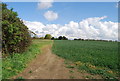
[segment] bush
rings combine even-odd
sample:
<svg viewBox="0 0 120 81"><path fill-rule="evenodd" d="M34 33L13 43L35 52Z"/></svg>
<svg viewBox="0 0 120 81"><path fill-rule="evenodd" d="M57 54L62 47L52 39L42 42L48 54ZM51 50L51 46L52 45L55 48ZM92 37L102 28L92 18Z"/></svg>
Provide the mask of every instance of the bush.
<svg viewBox="0 0 120 81"><path fill-rule="evenodd" d="M58 40L68 40L68 38L64 36L60 36L59 35Z"/></svg>
<svg viewBox="0 0 120 81"><path fill-rule="evenodd" d="M14 12L13 9L9 10L8 8L7 10L7 5L2 3L2 42L3 40L2 45L2 50L3 54L7 54L18 53L24 52L26 49L30 44L31 38L27 27L26 27L21 19L16 16L18 16L17 12Z"/></svg>
<svg viewBox="0 0 120 81"><path fill-rule="evenodd" d="M45 39L51 39L53 37L49 34L46 34L45 37Z"/></svg>

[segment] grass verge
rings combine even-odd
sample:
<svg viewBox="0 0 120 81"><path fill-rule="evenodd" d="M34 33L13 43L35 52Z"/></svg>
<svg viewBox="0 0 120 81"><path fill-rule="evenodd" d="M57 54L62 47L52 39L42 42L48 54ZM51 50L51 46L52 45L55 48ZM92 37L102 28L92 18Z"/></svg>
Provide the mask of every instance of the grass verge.
<svg viewBox="0 0 120 81"><path fill-rule="evenodd" d="M27 51L21 54L17 53L13 54L12 58L11 56L7 56L9 57L3 59L2 62L2 79L7 79L11 78L11 77L16 75L24 70L25 67L26 69L27 64L34 58L39 54L41 53L40 47L41 48L46 45L52 44L52 41L48 40L34 40L33 39L32 44L28 49Z"/></svg>

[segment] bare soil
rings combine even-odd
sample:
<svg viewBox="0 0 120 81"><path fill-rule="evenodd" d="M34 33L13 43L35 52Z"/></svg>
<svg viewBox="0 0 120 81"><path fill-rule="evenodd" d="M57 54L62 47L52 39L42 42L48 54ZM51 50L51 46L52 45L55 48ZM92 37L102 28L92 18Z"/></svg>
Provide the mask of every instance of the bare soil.
<svg viewBox="0 0 120 81"><path fill-rule="evenodd" d="M98 78L100 78L100 76L93 76L87 73L82 72L78 72L78 70L74 68L70 69L72 68L66 68L65 60L61 58L54 54L52 54L51 49L52 46L50 45L48 46L46 46L40 50L42 50L42 53L37 56L30 64L28 64L27 68L21 73L18 75L13 77L13 79L15 79L19 77L23 77L25 79L73 79L71 78L78 79L83 79L87 78L84 76L91 76L97 79Z"/></svg>

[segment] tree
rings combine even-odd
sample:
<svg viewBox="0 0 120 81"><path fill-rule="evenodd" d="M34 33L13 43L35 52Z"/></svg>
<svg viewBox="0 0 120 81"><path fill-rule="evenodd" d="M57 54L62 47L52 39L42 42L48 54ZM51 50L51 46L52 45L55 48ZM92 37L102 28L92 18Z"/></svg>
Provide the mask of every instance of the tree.
<svg viewBox="0 0 120 81"><path fill-rule="evenodd" d="M63 38L64 37L60 36L59 35L58 40L62 40Z"/></svg>
<svg viewBox="0 0 120 81"><path fill-rule="evenodd" d="M44 39L44 37L40 37L39 39Z"/></svg>
<svg viewBox="0 0 120 81"><path fill-rule="evenodd" d="M74 40L79 40L75 38Z"/></svg>
<svg viewBox="0 0 120 81"><path fill-rule="evenodd" d="M58 40L67 40L69 39L64 36L60 36L59 35Z"/></svg>
<svg viewBox="0 0 120 81"><path fill-rule="evenodd" d="M56 38L52 37L51 40L54 40Z"/></svg>
<svg viewBox="0 0 120 81"><path fill-rule="evenodd" d="M53 37L49 34L46 34L45 37L45 39L51 39Z"/></svg>
<svg viewBox="0 0 120 81"><path fill-rule="evenodd" d="M63 37L63 40L67 40L69 39L64 36Z"/></svg>
<svg viewBox="0 0 120 81"><path fill-rule="evenodd" d="M16 53L20 53L25 51L30 44L31 40L31 39L28 29L24 24L23 22L18 16L17 12L14 12L13 9L7 9L7 5L2 3L2 50L3 54L9 53L8 54Z"/></svg>

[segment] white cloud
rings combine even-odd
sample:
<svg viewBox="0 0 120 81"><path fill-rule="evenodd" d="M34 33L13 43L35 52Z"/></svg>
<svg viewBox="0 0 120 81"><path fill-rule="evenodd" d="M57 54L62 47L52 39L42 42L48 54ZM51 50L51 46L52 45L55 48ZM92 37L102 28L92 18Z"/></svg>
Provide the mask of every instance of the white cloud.
<svg viewBox="0 0 120 81"><path fill-rule="evenodd" d="M55 0L39 0L39 2L53 2Z"/></svg>
<svg viewBox="0 0 120 81"><path fill-rule="evenodd" d="M113 40L117 40L118 38L118 23L109 21L104 21L106 22L100 21L105 18L107 17L105 16L101 17L88 18L83 20L78 23L78 22L71 21L67 24L63 25L64 26L57 24L47 24L45 25L40 22L36 22L24 21L25 25L32 31L36 33L37 35L41 37L47 35L45 34L50 34L55 37L62 36L60 35L64 36L63 35L69 38L70 39L78 38L82 38L87 39L85 38L94 39L100 39Z"/></svg>
<svg viewBox="0 0 120 81"><path fill-rule="evenodd" d="M116 8L119 8L120 7L120 3L119 2L116 4Z"/></svg>
<svg viewBox="0 0 120 81"><path fill-rule="evenodd" d="M58 14L52 11L46 11L48 12L44 13L44 17L49 21L52 21L57 19L58 18Z"/></svg>
<svg viewBox="0 0 120 81"><path fill-rule="evenodd" d="M38 7L38 9L47 9L51 7L52 7L53 0L39 0Z"/></svg>

